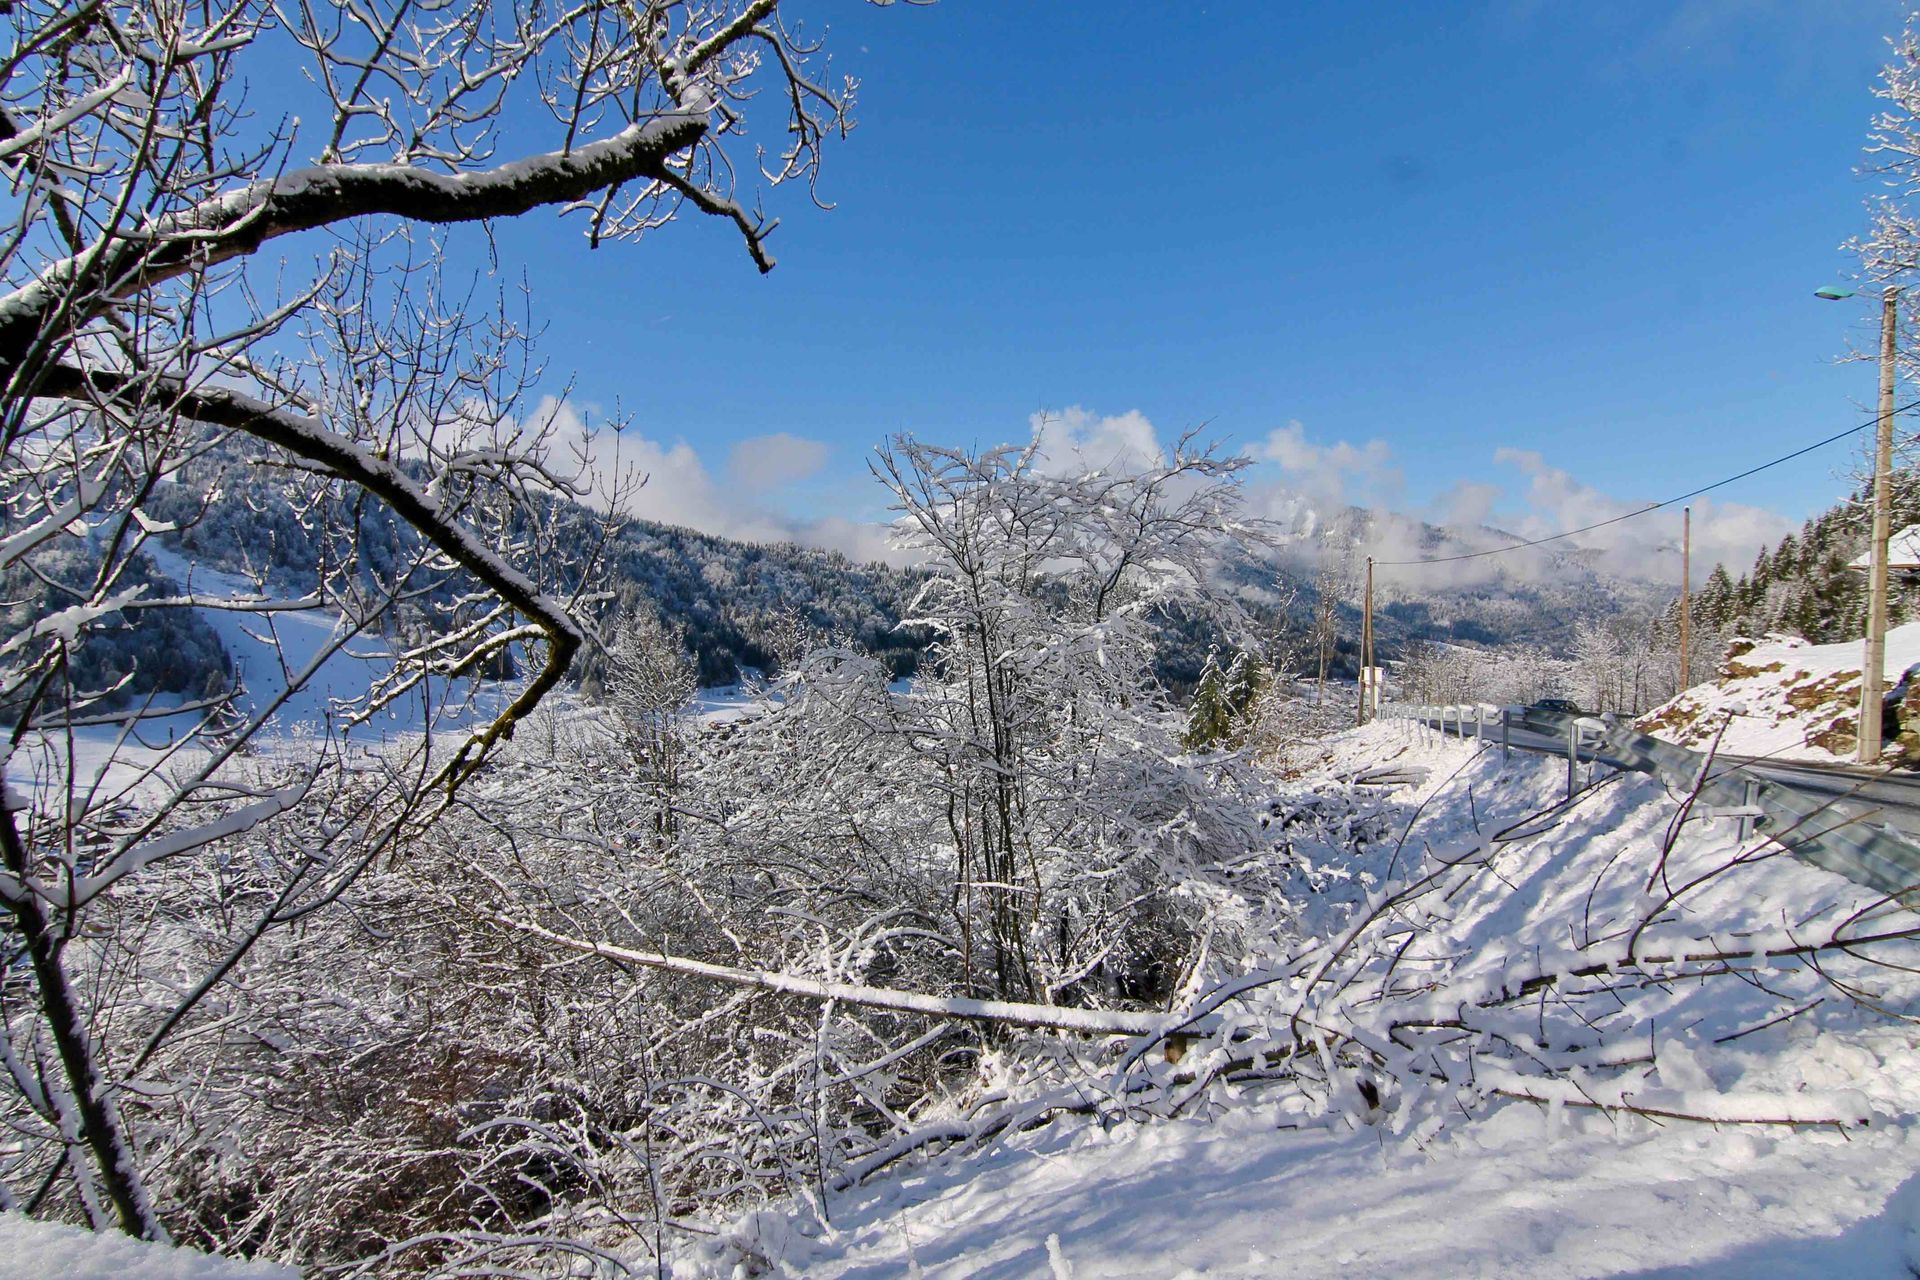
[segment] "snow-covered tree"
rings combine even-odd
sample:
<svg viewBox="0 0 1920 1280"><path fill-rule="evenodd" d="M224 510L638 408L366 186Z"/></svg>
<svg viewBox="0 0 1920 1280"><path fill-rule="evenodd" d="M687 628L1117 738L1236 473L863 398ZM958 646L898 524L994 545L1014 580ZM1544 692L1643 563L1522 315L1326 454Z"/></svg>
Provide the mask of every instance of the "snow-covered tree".
<svg viewBox="0 0 1920 1280"><path fill-rule="evenodd" d="M670 0L547 7L501 0L374 0L348 7L169 0L25 1L9 6L11 45L0 81L0 156L14 196L0 250L0 569L44 584L47 608L0 641L0 702L13 720L0 822L0 890L10 967L4 1057L11 1141L0 1167L6 1200L159 1239L167 1210L146 1192L155 1162L186 1159L177 1143L135 1141L125 1102L172 1089L168 1050L248 953L338 901L372 861L406 844L563 678L583 639L566 591L593 567L567 561L554 539L554 499L585 496L585 476L530 397L543 375L520 307L445 287L443 257L462 227L550 210L577 218L591 245L641 239L689 209L729 224L763 272L774 222L736 184L737 173L810 188L824 141L844 129L851 88L813 79L814 53L775 0ZM274 497L313 554L312 589L292 599L182 565L176 593L143 571L144 556L183 522L155 517L156 496L218 450L235 470L277 477ZM123 681L96 688L81 657L98 638L158 609L246 617L273 657L243 675L250 697L235 711L233 682L161 704ZM222 899L223 940L157 998L124 1003L117 930L139 928L141 883L166 863L190 863L254 833L237 853L264 870L238 899ZM445 704L459 676L512 664L528 676L513 700L449 748L429 738L371 763L344 732L393 706ZM309 748L242 769L241 749L321 668L351 647L385 651L358 688L339 692ZM290 613L319 620L316 647L288 644ZM88 730L105 732L106 760L73 746ZM140 741L164 712L171 738Z"/></svg>
<svg viewBox="0 0 1920 1280"><path fill-rule="evenodd" d="M1339 606L1342 594L1342 576L1329 551L1320 568L1316 580L1311 632L1316 666L1316 699L1324 701L1326 680L1334 658L1339 636Z"/></svg>
<svg viewBox="0 0 1920 1280"><path fill-rule="evenodd" d="M1225 674L1220 669L1217 650L1209 650L1189 707L1183 743L1190 749L1199 750L1227 739L1233 731L1233 713L1227 695Z"/></svg>
<svg viewBox="0 0 1920 1280"><path fill-rule="evenodd" d="M1874 91L1884 105L1874 120L1867 140L1865 172L1881 185L1869 203L1869 231L1855 243L1865 275L1875 284L1911 285L1920 271L1920 22L1910 20L1904 31L1891 41L1892 58L1883 69L1881 83ZM1910 331L1904 321L1898 350L1909 378L1919 369Z"/></svg>
<svg viewBox="0 0 1920 1280"><path fill-rule="evenodd" d="M634 784L646 804L637 828L662 846L671 845L679 827L677 803L691 746L691 729L685 712L697 686L695 666L679 635L649 614L642 612L624 618L607 652L603 678L603 699L614 718L619 742Z"/></svg>
<svg viewBox="0 0 1920 1280"><path fill-rule="evenodd" d="M1211 576L1230 539L1263 541L1266 527L1242 517L1235 477L1246 463L1181 440L1168 456L1128 468L1062 476L1044 468L1037 446L966 453L902 437L882 453L875 471L893 494L902 545L923 559L930 575L910 620L932 631L934 666L916 696L915 752L947 803L965 970L984 962L997 994L1060 1001L1101 970L1139 992L1159 983L1167 958L1142 947L1133 930L1167 884L1163 869L1207 842L1218 811L1189 767L1174 762L1181 749L1152 674L1152 613L1171 606L1220 607ZM1220 832L1212 857L1236 838Z"/></svg>

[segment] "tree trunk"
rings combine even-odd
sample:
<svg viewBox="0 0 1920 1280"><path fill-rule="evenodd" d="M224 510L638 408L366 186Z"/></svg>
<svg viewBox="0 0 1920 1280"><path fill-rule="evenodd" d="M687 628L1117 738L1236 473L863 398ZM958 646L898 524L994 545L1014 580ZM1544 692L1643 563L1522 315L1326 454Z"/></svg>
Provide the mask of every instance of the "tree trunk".
<svg viewBox="0 0 1920 1280"><path fill-rule="evenodd" d="M59 958L63 943L51 925L38 898L28 889L17 902L9 904L29 954L47 1027L55 1043L82 1122L83 1137L123 1232L147 1240L166 1241L167 1234L154 1215L140 1182L132 1148L112 1102L107 1097L78 1001ZM0 849L7 869L25 885L28 871L27 851L12 809L0 813Z"/></svg>

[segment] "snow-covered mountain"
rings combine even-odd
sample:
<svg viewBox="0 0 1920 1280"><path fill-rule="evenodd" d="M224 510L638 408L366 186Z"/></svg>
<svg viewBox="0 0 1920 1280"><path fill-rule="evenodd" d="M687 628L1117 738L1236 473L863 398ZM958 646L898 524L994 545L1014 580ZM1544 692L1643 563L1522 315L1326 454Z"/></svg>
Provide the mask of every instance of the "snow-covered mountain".
<svg viewBox="0 0 1920 1280"><path fill-rule="evenodd" d="M1335 517L1294 521L1289 538L1270 559L1238 569L1253 593L1295 594L1289 615L1303 620L1311 611L1323 570L1331 563L1345 635L1357 636L1366 557L1373 554L1376 643L1388 659L1410 642L1433 641L1493 646L1524 645L1561 653L1570 652L1575 629L1582 622L1628 613L1650 613L1668 606L1676 592L1672 585L1613 572L1600 554L1565 543L1499 555L1475 554L1523 542L1520 536L1491 526L1441 526L1397 514L1347 508Z"/></svg>
<svg viewBox="0 0 1920 1280"><path fill-rule="evenodd" d="M898 675L912 674L926 637L896 628L920 577L915 571L794 544L754 544L639 519L627 523L605 557L613 611L648 609L684 633L704 686L731 685L746 670L773 666L778 628L793 615L823 633L842 636L886 659ZM1574 628L1584 620L1664 607L1670 593L1659 585L1608 574L1595 556L1575 549L1539 549L1520 556L1422 566L1381 567L1375 574L1376 644L1388 660L1419 640L1570 651ZM1325 562L1335 557L1340 639L1332 666L1339 675L1356 671L1361 599L1359 568L1369 550L1437 560L1518 540L1495 528L1458 529L1349 508L1335 519L1294 521L1292 537L1275 553L1244 558L1224 571L1260 630L1273 635L1305 632ZM179 521L183 529L156 542L155 589L163 594L188 563L216 572L251 575L289 595L312 590L313 565L325 560L310 528L271 492L271 483L240 470L161 486L150 504L156 521ZM101 652L90 682L100 686L133 669L127 693L191 695L223 683L235 659L205 626L177 635L192 616L163 630L164 615L132 618L110 652ZM1196 679L1208 647L1220 639L1208 625L1171 618L1164 627L1161 675L1178 691ZM363 521L363 553L375 564L394 558L384 541L404 535ZM23 590L16 594L15 622L56 602ZM583 544L594 534L583 510L578 533ZM217 484L221 496L201 510L202 493Z"/></svg>

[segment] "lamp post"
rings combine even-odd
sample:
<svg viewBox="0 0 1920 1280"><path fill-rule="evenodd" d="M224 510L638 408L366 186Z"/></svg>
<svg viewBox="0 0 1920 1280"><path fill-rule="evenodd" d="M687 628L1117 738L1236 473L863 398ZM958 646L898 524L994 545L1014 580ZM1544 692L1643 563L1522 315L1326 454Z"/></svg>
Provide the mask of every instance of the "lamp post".
<svg viewBox="0 0 1920 1280"><path fill-rule="evenodd" d="M1883 288L1876 460L1869 582L1870 596L1864 659L1857 756L1861 763L1877 762L1881 754L1885 640L1887 612L1895 371L1899 286L1888 285ZM1823 286L1814 295L1828 301L1857 296L1855 291Z"/></svg>

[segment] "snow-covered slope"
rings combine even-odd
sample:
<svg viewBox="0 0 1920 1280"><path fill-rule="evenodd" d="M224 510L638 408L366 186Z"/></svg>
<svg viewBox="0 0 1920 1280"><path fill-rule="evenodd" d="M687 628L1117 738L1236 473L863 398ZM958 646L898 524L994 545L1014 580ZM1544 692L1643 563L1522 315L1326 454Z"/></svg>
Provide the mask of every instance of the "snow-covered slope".
<svg viewBox="0 0 1920 1280"><path fill-rule="evenodd" d="M368 687L388 670L392 658L377 635L355 639L323 658L349 632L340 614L330 609L287 609L261 613L232 609L200 610L238 666L244 688L240 709L249 714L277 704L274 717L284 733L299 727L315 728L337 714L336 707L364 699ZM354 732L361 741L378 741L385 736L453 728L493 714L501 703L498 691L486 682L459 680L450 689L446 680L433 677L415 692L372 713ZM217 598L252 599L256 585L245 578L196 566L177 554L154 548L150 553L162 570L183 584L188 592ZM290 695L287 691L290 681L314 668Z"/></svg>
<svg viewBox="0 0 1920 1280"><path fill-rule="evenodd" d="M243 1262L136 1240L117 1232L96 1233L68 1225L34 1220L15 1212L0 1213L0 1280L298 1280L299 1271L279 1264Z"/></svg>
<svg viewBox="0 0 1920 1280"><path fill-rule="evenodd" d="M1406 835L1341 868L1308 912L1329 928L1378 906L1388 885L1437 874L1442 890L1403 914L1420 923L1382 1001L1356 982L1313 1015L1343 1017L1355 1036L1391 1048L1381 1028L1424 1016L1492 1037L1467 1063L1477 1079L1422 1077L1424 1058L1410 1056L1376 1108L1345 1087L1317 1102L1282 1084L1229 1090L1211 1112L1168 1120L1053 1121L976 1155L913 1165L813 1207L762 1212L678 1260L679 1280L762 1274L819 1277L1291 1277L1508 1276L1907 1277L1920 1213L1920 1033L1898 1015L1920 1011L1920 978L1836 952L1819 972L1784 952L1863 909L1882 935L1920 924L1850 883L1755 844L1741 849L1730 820L1675 824L1676 798L1638 774L1608 779L1503 842L1488 838L1563 799L1564 767L1381 724L1336 739L1324 772L1297 793L1328 795L1329 779L1382 763L1425 768L1425 780L1386 796ZM1640 956L1691 938L1733 951L1772 948L1778 956L1662 982L1574 977L1599 957L1629 955L1635 922L1652 917ZM1590 1039L1574 986L1619 993L1622 1022ZM1536 999L1506 999L1526 974L1551 975ZM1905 966L1920 960L1912 939L1880 951Z"/></svg>
<svg viewBox="0 0 1920 1280"><path fill-rule="evenodd" d="M1758 642L1737 642L1713 681L1694 687L1640 719L1641 731L1701 750L1719 738L1720 750L1730 754L1828 762L1851 761L1855 755L1864 644L1858 640L1818 646L1796 637L1771 635ZM1887 635L1886 669L1889 688L1904 697L1913 689L1920 714L1920 692L1908 675L1920 661L1920 622L1891 629Z"/></svg>
<svg viewBox="0 0 1920 1280"><path fill-rule="evenodd" d="M1907 1233L1920 1202L1913 1147L1903 1140L1850 1146L1846 1137L1606 1124L1514 1106L1431 1156L1373 1132L1286 1131L1256 1106L1209 1125L1178 1123L1047 1131L1026 1137L973 1164L918 1173L836 1209L833 1228L820 1239L766 1232L778 1275L852 1278L1162 1280L1376 1277L1695 1277L1701 1280L1906 1280Z"/></svg>
<svg viewBox="0 0 1920 1280"><path fill-rule="evenodd" d="M392 669L392 658L377 635L339 643L348 632L340 614L330 609L199 609L234 662L243 687L234 709L247 716L271 715L254 745L259 752L310 752L312 739L327 723L343 719L342 708L365 703L368 688ZM148 770L163 767L185 770L201 767L207 757L205 739L180 747L201 728L199 713L149 714L123 738L120 723L81 726L70 734L32 735L13 759L18 782L31 790L117 791L139 785ZM366 749L428 733L452 734L497 715L514 690L502 682L431 677L407 694L372 712L348 731L354 743ZM255 600L255 584L244 578L195 566L174 553L152 547L154 561L190 593L214 599ZM155 713L179 705L178 698L154 701Z"/></svg>

